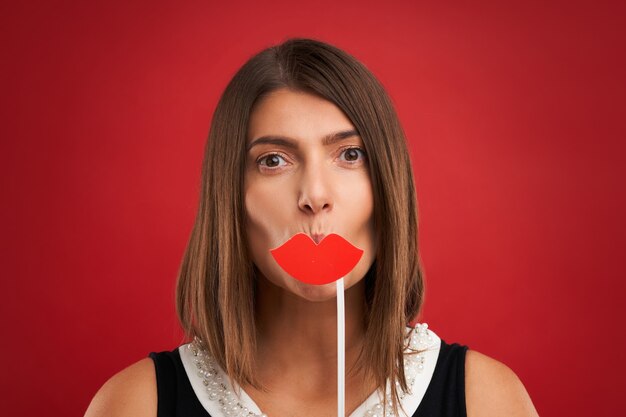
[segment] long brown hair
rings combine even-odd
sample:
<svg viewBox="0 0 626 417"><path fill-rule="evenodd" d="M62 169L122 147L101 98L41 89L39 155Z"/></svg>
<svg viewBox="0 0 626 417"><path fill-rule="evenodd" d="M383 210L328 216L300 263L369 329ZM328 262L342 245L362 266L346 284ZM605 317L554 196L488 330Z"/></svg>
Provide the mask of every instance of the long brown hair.
<svg viewBox="0 0 626 417"><path fill-rule="evenodd" d="M254 104L267 94L282 87L313 93L335 104L346 114L363 140L367 152L374 197L374 221L378 245L375 261L365 277L366 297L365 342L358 362L374 379L386 396L386 381L390 377L393 408L396 413L399 395L395 381L405 392L408 388L404 372L404 358L406 327L419 313L423 298L423 277L418 249L417 205L412 170L404 133L389 97L380 83L364 65L347 53L329 44L311 39L294 38L260 52L247 61L233 77L220 99L213 116L202 167L202 181L198 213L179 271L176 299L178 317L187 337L200 339L217 362L234 381L263 389L253 373L253 362L256 345L254 268L247 248L243 188L248 121Z"/></svg>

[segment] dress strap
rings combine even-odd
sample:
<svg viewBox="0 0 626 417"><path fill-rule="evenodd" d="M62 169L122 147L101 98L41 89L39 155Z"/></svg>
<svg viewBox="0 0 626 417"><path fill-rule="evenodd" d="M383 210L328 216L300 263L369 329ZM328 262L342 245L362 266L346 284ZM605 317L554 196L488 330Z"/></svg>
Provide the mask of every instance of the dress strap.
<svg viewBox="0 0 626 417"><path fill-rule="evenodd" d="M198 401L192 388L182 363L178 348L172 351L156 352L150 352L149 357L153 359L155 366L157 382L158 402L157 417L211 417Z"/></svg>
<svg viewBox="0 0 626 417"><path fill-rule="evenodd" d="M434 416L443 417L466 417L465 388L465 358L468 347L456 343L448 344L443 340L441 340L441 346L434 373L423 399L413 417L430 417Z"/></svg>

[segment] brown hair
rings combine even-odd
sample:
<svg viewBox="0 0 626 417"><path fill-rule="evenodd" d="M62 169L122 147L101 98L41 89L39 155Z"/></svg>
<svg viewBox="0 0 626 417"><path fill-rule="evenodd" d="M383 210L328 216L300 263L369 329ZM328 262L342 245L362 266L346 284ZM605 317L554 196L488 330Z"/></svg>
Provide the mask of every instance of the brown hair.
<svg viewBox="0 0 626 417"><path fill-rule="evenodd" d="M377 242L376 260L364 278L366 291L365 342L359 358L359 367L367 370L386 395L386 381L390 377L393 408L397 414L398 394L396 380L404 391L408 389L404 371L404 358L406 327L419 313L423 297L423 279L418 250L417 204L411 165L404 134L390 99L382 86L366 67L347 53L326 43L310 39L294 38L260 52L245 63L229 83L219 101L213 116L203 162L201 191L197 216L179 271L176 300L178 317L188 338L198 337L225 372L238 383L261 387L253 373L253 362L256 345L254 268L247 249L243 187L248 122L254 104L267 94L282 87L316 94L338 106L352 122L362 139L367 152L374 197L374 219Z"/></svg>

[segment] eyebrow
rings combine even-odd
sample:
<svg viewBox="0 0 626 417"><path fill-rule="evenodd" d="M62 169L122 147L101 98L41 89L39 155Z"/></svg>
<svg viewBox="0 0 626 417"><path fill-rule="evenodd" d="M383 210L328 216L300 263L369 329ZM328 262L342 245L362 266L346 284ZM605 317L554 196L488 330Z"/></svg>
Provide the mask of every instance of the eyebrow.
<svg viewBox="0 0 626 417"><path fill-rule="evenodd" d="M262 144L270 144L282 146L287 148L296 149L298 148L297 142L288 137L277 135L266 135L258 138L251 142L247 147L247 151L250 151L254 146ZM341 131L331 133L323 137L322 142L323 146L328 146L351 137L359 136L358 132L352 128L351 130Z"/></svg>

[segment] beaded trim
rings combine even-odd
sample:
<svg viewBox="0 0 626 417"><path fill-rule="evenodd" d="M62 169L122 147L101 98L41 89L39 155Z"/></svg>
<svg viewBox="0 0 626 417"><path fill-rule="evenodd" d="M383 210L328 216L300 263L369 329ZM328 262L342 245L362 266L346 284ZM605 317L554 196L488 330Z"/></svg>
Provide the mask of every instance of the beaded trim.
<svg viewBox="0 0 626 417"><path fill-rule="evenodd" d="M197 369L197 376L201 378L209 399L213 401L217 401L224 417L268 417L266 413L256 414L238 401L227 379L225 379L219 367L214 360L203 347L199 339L195 338L187 347L192 353L194 362ZM410 393L415 382L417 375L423 371L425 358L424 351L432 345L433 339L427 330L428 326L426 323L420 323L408 333L407 337L410 337L409 350L420 352L405 356L404 369ZM383 405L379 402L364 413L363 417L382 417ZM387 416L393 417L396 415L391 411L391 394L387 392L386 401ZM400 382L396 381L399 391L399 396L402 400L408 394L398 387Z"/></svg>
<svg viewBox="0 0 626 417"><path fill-rule="evenodd" d="M409 334L410 339L409 346L410 350L420 352L412 355L405 355L404 362L404 369L409 391L405 393L400 387L400 383L396 380L396 384L398 391L400 400L404 399L408 393L411 393L418 374L423 373L425 358L424 352L431 346L434 341L432 337L427 331L428 325L425 323L419 323ZM383 405L379 402L365 412L364 417L383 417ZM386 412L384 416L397 417L392 410L392 394L388 392L386 396L385 403Z"/></svg>

